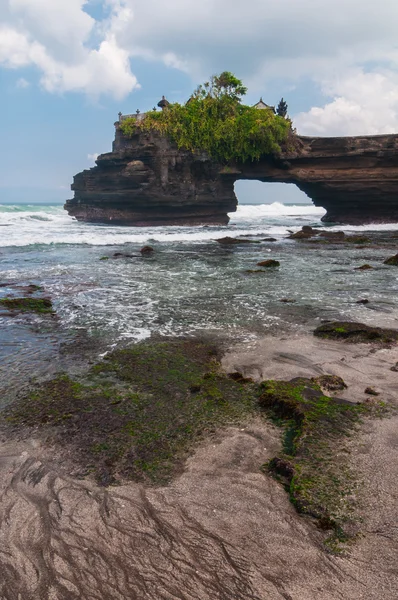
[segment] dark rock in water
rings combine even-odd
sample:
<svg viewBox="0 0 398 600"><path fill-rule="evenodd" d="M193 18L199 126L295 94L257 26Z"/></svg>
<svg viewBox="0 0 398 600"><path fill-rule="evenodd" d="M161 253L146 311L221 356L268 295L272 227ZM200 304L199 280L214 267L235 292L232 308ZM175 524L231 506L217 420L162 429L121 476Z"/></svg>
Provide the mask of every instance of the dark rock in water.
<svg viewBox="0 0 398 600"><path fill-rule="evenodd" d="M267 242L276 242L277 240L276 238L270 237L268 238L263 238L262 241Z"/></svg>
<svg viewBox="0 0 398 600"><path fill-rule="evenodd" d="M293 183L311 198L314 204L328 210L322 221L357 224L398 222L398 205L396 199L396 177L394 165L398 156L398 135L389 135L323 138L293 136L278 155L265 155L258 161L241 163L220 164L200 150L192 152L177 148L167 137L153 131L149 132L137 127L131 136L124 136L117 121L112 152L98 156L95 167L75 175L72 187L75 197L67 201L65 207L69 214L80 221L138 226L167 225L226 225L229 221L228 213L236 211L237 203L234 187L235 181L249 179Z"/></svg>
<svg viewBox="0 0 398 600"><path fill-rule="evenodd" d="M224 245L234 245L241 244L254 243L258 244L260 242L256 240L242 239L233 238L231 237L228 236L214 240L217 241L219 244Z"/></svg>
<svg viewBox="0 0 398 600"><path fill-rule="evenodd" d="M280 302L285 303L295 303L296 301L295 299L287 298L284 298L280 299Z"/></svg>
<svg viewBox="0 0 398 600"><path fill-rule="evenodd" d="M150 255L154 252L154 248L150 246L143 246L140 251L141 255Z"/></svg>
<svg viewBox="0 0 398 600"><path fill-rule="evenodd" d="M114 259L115 258L134 258L134 255L128 254L117 252L113 254Z"/></svg>
<svg viewBox="0 0 398 600"><path fill-rule="evenodd" d="M343 390L347 388L347 386L342 378L338 376L334 375L323 375L316 378L311 379L320 386L320 387L329 391L336 391Z"/></svg>
<svg viewBox="0 0 398 600"><path fill-rule="evenodd" d="M307 233L301 230L299 232L293 233L288 236L288 239L308 239L312 237L316 234Z"/></svg>
<svg viewBox="0 0 398 600"><path fill-rule="evenodd" d="M369 299L361 299L355 302L358 304L362 304L365 305L369 303L370 302Z"/></svg>
<svg viewBox="0 0 398 600"><path fill-rule="evenodd" d="M365 264L359 267L354 268L354 270L359 270L361 271L374 269L373 268L372 266L368 264Z"/></svg>
<svg viewBox="0 0 398 600"><path fill-rule="evenodd" d="M372 327L365 324L354 322L327 322L316 328L314 332L315 336L328 339L344 340L355 343L369 343L374 342L389 343L398 341L398 330L381 328L377 327Z"/></svg>
<svg viewBox="0 0 398 600"><path fill-rule="evenodd" d="M280 262L276 260L272 259L268 259L268 260L261 261L257 263L257 266L271 268L280 266Z"/></svg>
<svg viewBox="0 0 398 600"><path fill-rule="evenodd" d="M367 387L364 392L364 393L369 395L376 396L380 395L375 389L371 387Z"/></svg>
<svg viewBox="0 0 398 600"><path fill-rule="evenodd" d="M306 225L302 227L302 232L305 233L312 235L320 234L321 230L315 229L313 227Z"/></svg>
<svg viewBox="0 0 398 600"><path fill-rule="evenodd" d="M342 231L335 231L337 232L331 231L321 231L319 235L324 238L330 241L341 241L345 239L345 233Z"/></svg>
<svg viewBox="0 0 398 600"><path fill-rule="evenodd" d="M394 372L398 372L398 361L394 366L389 369Z"/></svg>
<svg viewBox="0 0 398 600"><path fill-rule="evenodd" d="M368 238L369 237L356 235L352 236L346 237L346 241L350 243L357 244L363 244L370 243L371 240Z"/></svg>
<svg viewBox="0 0 398 600"><path fill-rule="evenodd" d="M47 313L53 313L52 304L51 300L48 298L5 298L0 300L0 307L3 307L8 310L13 311L24 312Z"/></svg>
<svg viewBox="0 0 398 600"><path fill-rule="evenodd" d="M395 255L389 258L384 261L384 264L394 266L398 266L398 254Z"/></svg>

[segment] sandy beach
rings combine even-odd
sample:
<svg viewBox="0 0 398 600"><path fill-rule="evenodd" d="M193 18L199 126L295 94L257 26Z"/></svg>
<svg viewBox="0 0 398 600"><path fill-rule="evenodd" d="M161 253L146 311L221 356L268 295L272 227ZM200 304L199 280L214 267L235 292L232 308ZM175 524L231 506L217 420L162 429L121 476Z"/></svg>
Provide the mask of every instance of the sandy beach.
<svg viewBox="0 0 398 600"><path fill-rule="evenodd" d="M200 444L186 463L184 471L169 486L155 487L130 483L105 489L86 479L76 479L69 467L68 448L49 447L38 437L9 441L3 437L0 452L1 485L0 516L0 560L2 565L1 600L147 599L220 600L268 599L313 600L394 598L398 596L398 581L395 558L398 547L398 510L396 484L398 476L398 417L393 413L386 418L366 421L350 443L350 459L361 483L361 507L363 522L361 534L342 556L328 555L322 545L323 534L309 518L298 515L281 485L261 471L260 467L280 450L281 436L279 429L263 420L255 420L240 428L229 428L217 432ZM397 403L397 373L390 370L397 360L396 349L318 340L310 336L284 339L266 337L255 344L230 348L222 360L223 369L259 379L305 377L327 373L343 377L347 385L344 396L354 402L364 399L364 389L371 385L387 403Z"/></svg>

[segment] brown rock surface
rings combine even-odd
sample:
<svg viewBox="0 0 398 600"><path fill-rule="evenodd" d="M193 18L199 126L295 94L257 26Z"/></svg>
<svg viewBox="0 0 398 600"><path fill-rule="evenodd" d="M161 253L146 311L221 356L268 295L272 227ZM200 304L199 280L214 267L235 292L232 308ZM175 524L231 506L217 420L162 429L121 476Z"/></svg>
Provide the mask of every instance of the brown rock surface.
<svg viewBox="0 0 398 600"><path fill-rule="evenodd" d="M294 183L311 198L315 205L324 207L328 212L322 220L356 224L374 222L398 222L398 135L388 135L330 138L295 137L294 149L285 150L278 156L265 156L254 163L219 165L202 152L192 153L178 149L165 138L155 134L141 133L139 128L133 137L125 138L116 123L116 135L112 152L98 156L97 166L76 175L72 187L75 193L74 198L67 201L65 207L69 214L82 221L142 226L153 225L223 225L229 222L228 213L236 211L237 201L233 184L238 180Z"/></svg>

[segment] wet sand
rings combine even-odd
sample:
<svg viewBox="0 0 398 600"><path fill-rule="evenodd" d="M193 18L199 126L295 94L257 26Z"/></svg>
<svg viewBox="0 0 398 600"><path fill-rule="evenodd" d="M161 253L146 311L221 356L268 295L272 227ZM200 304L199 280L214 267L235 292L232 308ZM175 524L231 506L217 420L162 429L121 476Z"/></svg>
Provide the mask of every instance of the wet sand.
<svg viewBox="0 0 398 600"><path fill-rule="evenodd" d="M322 545L323 533L308 519L297 514L282 486L260 471L260 466L280 450L280 431L259 419L241 429L230 428L216 434L201 445L187 462L184 473L167 487L153 488L134 483L103 489L88 480L75 479L69 467L68 448L49 448L37 440L3 441L0 448L0 600L172 600L275 600L393 599L398 597L398 571L396 564L398 545L398 416L393 415L388 418L365 422L361 432L351 442L351 460L363 484L363 535L342 558L327 554ZM222 360L226 371L238 370L259 380L267 378L289 379L296 376L312 376L328 373L342 376L348 386L343 396L353 401L363 400L365 387L374 387L385 401L397 404L398 373L389 370L398 359L397 349L380 349L367 345L355 345L324 341L304 336L286 339L265 338L253 347L243 346L231 349Z"/></svg>

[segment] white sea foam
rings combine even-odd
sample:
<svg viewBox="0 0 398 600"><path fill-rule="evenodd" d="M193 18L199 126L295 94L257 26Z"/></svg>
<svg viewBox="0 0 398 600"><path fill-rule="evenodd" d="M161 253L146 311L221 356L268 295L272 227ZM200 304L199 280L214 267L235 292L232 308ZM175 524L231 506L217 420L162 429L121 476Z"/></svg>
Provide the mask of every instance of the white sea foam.
<svg viewBox="0 0 398 600"><path fill-rule="evenodd" d="M316 207L313 205L287 205L277 202L271 204L249 205L238 205L236 213L231 213L230 216L233 221L264 219L276 217L296 217L307 216L321 219L320 218L326 213L323 208Z"/></svg>
<svg viewBox="0 0 398 600"><path fill-rule="evenodd" d="M289 229L295 231L301 228L303 222L313 225L320 225L320 220L325 211L312 205L285 205L279 203L256 205L240 205L235 213L230 214L231 219L229 227L152 227L142 228L93 225L78 222L69 216L61 206L38 206L28 205L0 206L0 247L17 247L41 244L45 245L58 244L105 246L109 245L157 243L203 243L227 235L234 236L285 236ZM373 224L360 226L338 226L328 227L332 230L357 231L381 231L398 230L398 224Z"/></svg>

